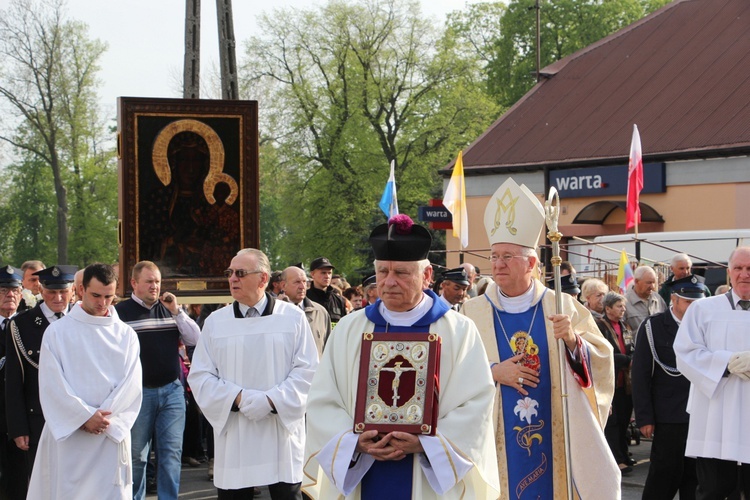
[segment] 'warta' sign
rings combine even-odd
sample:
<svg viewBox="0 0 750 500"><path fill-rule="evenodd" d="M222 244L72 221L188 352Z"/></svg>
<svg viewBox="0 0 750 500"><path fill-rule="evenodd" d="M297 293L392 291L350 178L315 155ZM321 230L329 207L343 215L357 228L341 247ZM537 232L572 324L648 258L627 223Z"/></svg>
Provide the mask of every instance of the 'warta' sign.
<svg viewBox="0 0 750 500"><path fill-rule="evenodd" d="M619 166L580 168L550 171L550 185L556 188L561 198L623 195L627 194L628 165L620 165ZM666 191L666 173L665 163L649 163L644 165L644 187L641 193L662 193Z"/></svg>

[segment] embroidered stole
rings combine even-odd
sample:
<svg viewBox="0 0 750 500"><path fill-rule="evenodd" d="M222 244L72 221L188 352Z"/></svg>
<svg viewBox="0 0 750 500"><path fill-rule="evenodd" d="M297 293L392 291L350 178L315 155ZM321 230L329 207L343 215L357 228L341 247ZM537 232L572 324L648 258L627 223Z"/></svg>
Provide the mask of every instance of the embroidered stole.
<svg viewBox="0 0 750 500"><path fill-rule="evenodd" d="M552 404L550 395L552 391L548 345L543 308L531 309L522 313L511 313L498 310L493 307L496 314L494 318L496 338L501 361L519 354L525 354L520 363L539 372L540 382L536 388L524 385L530 395L524 397L513 387L501 385L501 391L506 451L506 461L508 473L509 498L523 499L554 498L553 485ZM526 331L534 319L531 333ZM506 340L502 325L509 336Z"/></svg>

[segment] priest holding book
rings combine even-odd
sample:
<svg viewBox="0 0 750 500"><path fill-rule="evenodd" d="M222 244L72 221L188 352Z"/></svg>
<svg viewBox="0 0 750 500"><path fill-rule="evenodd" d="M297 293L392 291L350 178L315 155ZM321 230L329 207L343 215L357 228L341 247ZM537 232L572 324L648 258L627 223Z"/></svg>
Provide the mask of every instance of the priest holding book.
<svg viewBox="0 0 750 500"><path fill-rule="evenodd" d="M423 284L432 281L432 268L427 257L431 244L430 233L404 215L398 215L371 232L379 301L342 318L331 335L310 389L307 412L308 432L302 490L313 499L338 497L370 499L387 497L392 499L431 498L498 498L499 492L491 417L494 387L479 334L473 322L453 311L430 290L425 290ZM426 333L440 338L439 360L411 340ZM418 374L424 355L435 362L435 385ZM375 376L361 377L360 359L372 359L372 366L380 366ZM406 353L393 363L377 364L392 355L383 345L392 345ZM369 419L393 422L393 431L386 423L378 426L364 425ZM421 432L404 431L404 423L421 424ZM433 397L423 398L424 383ZM385 342L402 334L403 342ZM363 350L367 344L374 345L373 350ZM358 412L363 406L367 408L365 415ZM367 402L360 401L367 394Z"/></svg>

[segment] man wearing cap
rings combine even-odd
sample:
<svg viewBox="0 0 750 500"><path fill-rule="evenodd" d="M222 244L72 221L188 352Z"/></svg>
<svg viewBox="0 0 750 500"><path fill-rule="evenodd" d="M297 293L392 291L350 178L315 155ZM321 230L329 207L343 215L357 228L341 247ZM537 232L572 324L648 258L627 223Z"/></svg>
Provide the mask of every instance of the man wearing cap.
<svg viewBox="0 0 750 500"><path fill-rule="evenodd" d="M5 385L2 381L5 379L5 370L7 347L7 341L6 334L11 318L15 317L21 300L22 284L22 270L9 265L0 266L0 498L20 499L25 497L27 481L25 458L25 453L18 448L13 440L8 437L7 428Z"/></svg>
<svg viewBox="0 0 750 500"><path fill-rule="evenodd" d="M161 293L161 274L159 269L152 261L140 261L133 268L130 281L133 291L130 299L118 303L115 308L120 318L137 332L140 345L140 358L142 366L143 400L138 417L132 428L133 493L136 500L145 498L146 482L146 468L152 443L152 436L156 436L154 444L157 460L157 491L160 499L176 499L179 493L182 447L186 408L179 353L179 341L188 346L195 346L200 335L200 328L177 303L176 297L170 292Z"/></svg>
<svg viewBox="0 0 750 500"><path fill-rule="evenodd" d="M325 308L307 298L307 277L304 271L298 267L294 266L289 266L281 274L282 292L288 301L299 307L304 311L310 326L318 352L318 356L322 355L323 349L326 341L331 332L331 323L329 314Z"/></svg>
<svg viewBox="0 0 750 500"><path fill-rule="evenodd" d="M6 361L6 392L8 427L8 435L25 454L28 475L31 474L39 441L45 421L39 397L39 358L43 337L47 328L67 314L73 292L72 285L77 267L59 265L35 272L41 285L42 301L32 309L21 314L11 321L7 334L8 350Z"/></svg>
<svg viewBox="0 0 750 500"><path fill-rule="evenodd" d="M365 302L364 306L374 304L378 299L378 292L376 282L376 277L377 276L373 275L366 278L363 282L363 290Z"/></svg>
<svg viewBox="0 0 750 500"><path fill-rule="evenodd" d="M313 260L310 265L310 274L312 278L312 283L307 293L307 297L311 300L323 306L328 312L333 326L346 314L346 310L344 298L338 294L334 292L334 288L331 284L332 278L332 272L334 267L328 259L324 257L320 257Z"/></svg>
<svg viewBox="0 0 750 500"><path fill-rule="evenodd" d="M680 500L695 498L697 482L694 459L684 457L688 433L689 416L686 410L691 383L677 370L673 344L683 317L693 302L705 297L703 284L692 274L671 282L671 302L669 310L646 319L639 329L631 367L632 395L636 421L644 438L653 438L649 470L643 493L643 500L673 498L678 491Z"/></svg>
<svg viewBox="0 0 750 500"><path fill-rule="evenodd" d="M269 282L269 288L268 292L271 296L276 297L283 293L283 282L282 271L274 271L271 275Z"/></svg>
<svg viewBox="0 0 750 500"><path fill-rule="evenodd" d="M674 344L678 370L692 383L687 410L690 415L687 443L685 455L696 458L698 485L696 499L726 498L737 486L739 474L743 496L750 499L750 435L747 431L747 423L750 418L750 284L750 247L738 247L729 256L729 278L733 289L725 294L699 300L689 307L682 320Z"/></svg>
<svg viewBox="0 0 750 500"><path fill-rule="evenodd" d="M85 269L82 282L83 294L81 302L75 305L65 317L51 324L45 333L39 358L39 396L46 416L29 488L28 499L128 499L132 497L132 474L129 456L130 429L138 414L141 402L141 370L138 339L134 330L119 320L111 303L115 296L117 278L110 265L93 263Z"/></svg>
<svg viewBox="0 0 750 500"><path fill-rule="evenodd" d="M561 291L574 297L576 299L581 292L575 274L568 274L566 275L561 275ZM547 285L550 289L554 289L555 285L554 278L547 279Z"/></svg>
<svg viewBox="0 0 750 500"><path fill-rule="evenodd" d="M485 294L465 302L461 311L475 322L481 334L497 388L494 418L502 498L555 498L564 496L567 489L565 446L570 446L572 461L572 480L581 498L619 498L621 473L609 450L603 432L614 390L614 376L612 347L601 334L588 310L569 295L562 294L562 314L556 314L556 294L535 278L538 260L535 249L544 226L545 212L535 195L525 186L508 179L492 196L485 212L484 220L491 251L493 283L488 286ZM570 442L565 444L563 428L564 419L561 392L559 340L564 342L564 362L563 371L568 393L568 416L570 423Z"/></svg>
<svg viewBox="0 0 750 500"><path fill-rule="evenodd" d="M271 271L267 255L256 249L249 248L238 251L226 272L234 302L210 315L206 320L201 338L195 350L188 380L198 404L215 431L215 456L214 483L218 489L218 500L252 500L254 487L268 485L272 499L300 500L305 433L305 408L309 387L319 360L308 323L300 307L273 298L266 290Z"/></svg>
<svg viewBox="0 0 750 500"><path fill-rule="evenodd" d="M311 498L332 498L342 495L352 498L427 499L445 496L451 498L496 498L498 494L497 471L490 419L494 389L479 335L473 323L453 311L430 290L423 290L423 282L431 280L432 268L427 258L431 243L430 233L403 214L372 230L370 241L374 251L379 301L349 315L340 321L328 342L311 388L308 403L308 431L303 489ZM439 412L434 436L410 434L396 431L379 434L375 429L354 434L354 409L359 388L369 381L358 379L363 333L370 333L376 342L380 333L435 333L440 335L442 348L439 367ZM404 408L409 401L404 401L387 408Z"/></svg>
<svg viewBox="0 0 750 500"><path fill-rule="evenodd" d="M440 299L454 311L458 311L460 307L467 295L468 290L471 286L471 282L464 268L461 267L443 272L442 277L442 281L440 284Z"/></svg>

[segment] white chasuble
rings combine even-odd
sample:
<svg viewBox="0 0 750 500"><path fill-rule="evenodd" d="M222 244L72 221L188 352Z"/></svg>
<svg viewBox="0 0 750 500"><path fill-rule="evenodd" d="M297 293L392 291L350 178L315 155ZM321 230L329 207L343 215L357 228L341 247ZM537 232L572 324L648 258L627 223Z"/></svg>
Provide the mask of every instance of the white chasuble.
<svg viewBox="0 0 750 500"><path fill-rule="evenodd" d="M113 307L109 308L110 317L91 316L82 309L79 303L63 318L51 324L45 332L40 353L39 381L40 399L46 421L40 440L27 499L93 498L102 499L132 499L132 477L130 439L130 430L138 415L141 406L142 382L138 339L135 331L119 319ZM110 426L101 434L90 434L80 428L97 410L109 411Z"/></svg>
<svg viewBox="0 0 750 500"><path fill-rule="evenodd" d="M570 430L573 488L575 497L583 500L620 498L620 471L610 452L603 433L614 391L614 373L612 347L601 334L588 310L567 294L563 294L563 313L570 316L573 330L581 340L580 354L588 368L589 380L587 386L582 387L582 381L569 366L564 370L568 392L568 410ZM552 406L552 466L554 486L554 499L564 499L567 495L567 474L565 462L565 450L558 344L554 338L552 322L547 318L555 313L555 294L535 279L532 306L541 301L547 335L547 352L538 354L549 366L551 389L543 404ZM493 307L503 310L498 301L498 286L491 282L485 294L465 302L461 312L474 320L480 332L490 364L501 362L495 329ZM494 418L500 482L503 499L516 498L514 489L510 488L507 462L504 414L513 415L513 409L503 409L499 385L496 390Z"/></svg>
<svg viewBox="0 0 750 500"><path fill-rule="evenodd" d="M413 462L411 498L427 499L438 498L496 498L499 494L492 428L490 419L492 399L494 392L485 353L474 323L453 311L449 311L429 326L429 331L441 335L440 382L437 435L419 437L426 453L420 453ZM347 470L347 465L354 457L353 452L357 437L352 431L358 384L362 334L374 331L375 324L368 320L364 309L342 317L329 339L311 389L308 410L308 439L305 457L305 475L302 486L304 492L314 499L343 498L342 491L347 491L346 499L359 499L362 493L360 481L366 470L353 479L354 468ZM358 458L358 464L372 464L372 457L365 455ZM468 469L452 459L453 454L459 454ZM382 498L388 498L388 484L383 484ZM399 327L391 327L390 331L397 332ZM437 484L442 493L435 492ZM369 307L378 307L379 302Z"/></svg>
<svg viewBox="0 0 750 500"><path fill-rule="evenodd" d="M215 439L214 483L220 489L238 489L281 482L296 483L302 480L302 464L305 440L305 411L307 395L318 360L314 339L303 311L298 307L276 300L272 315L249 318L235 318L232 305L221 309L207 318L194 354L188 381L200 408L213 427ZM239 412L231 412L235 397L244 389L262 391L273 403L277 412L258 420L251 420Z"/></svg>

